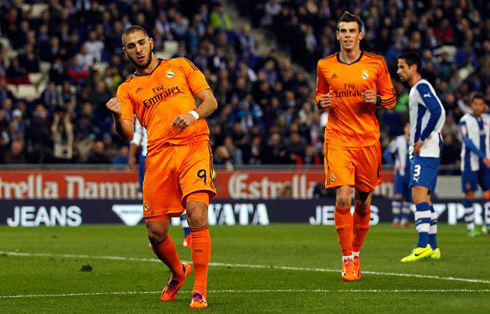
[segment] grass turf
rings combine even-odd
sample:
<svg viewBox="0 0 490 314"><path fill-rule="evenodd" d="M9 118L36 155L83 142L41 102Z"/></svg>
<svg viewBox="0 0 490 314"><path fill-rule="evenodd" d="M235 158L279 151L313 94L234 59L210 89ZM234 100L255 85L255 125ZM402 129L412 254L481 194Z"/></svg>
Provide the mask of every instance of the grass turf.
<svg viewBox="0 0 490 314"><path fill-rule="evenodd" d="M464 225L455 226L440 225L438 238L442 253L441 261L424 260L414 263L400 263L400 258L408 254L416 239L415 230L392 229L388 223L371 227L361 255L363 276L360 282L343 282L340 278L340 252L334 228L330 226L312 226L304 224L273 224L269 226L211 226L213 246L212 262L232 264L211 266L209 270L208 299L210 306L206 311L220 313L345 313L351 311L366 313L487 313L490 309L490 245L490 236L484 235L478 238L467 238ZM146 238L144 226L129 227L118 225L86 225L76 228L47 227L33 228L0 228L0 263L0 313L160 313L164 311L187 312L193 280L192 274L183 286L176 301L166 303L159 301L159 293L170 274L162 263L150 261L155 258ZM190 249L182 247L182 231L173 226L171 232L182 260L190 260ZM479 282L394 276L385 273L429 275L483 280L488 282ZM52 254L49 256L13 256L4 252ZM135 258L135 260L105 259L101 256L115 256ZM261 265L266 267L256 268L235 264ZM66 254L85 255L89 257L73 257ZM447 291L420 292L427 289Z"/></svg>

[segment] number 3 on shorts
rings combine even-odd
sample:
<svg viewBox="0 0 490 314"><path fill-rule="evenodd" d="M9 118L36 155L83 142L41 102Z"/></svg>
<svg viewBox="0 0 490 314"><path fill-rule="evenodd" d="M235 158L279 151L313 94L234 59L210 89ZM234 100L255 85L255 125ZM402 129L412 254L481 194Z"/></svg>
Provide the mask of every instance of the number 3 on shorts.
<svg viewBox="0 0 490 314"><path fill-rule="evenodd" d="M421 170L421 165L415 165L414 168L413 180L418 182Z"/></svg>
<svg viewBox="0 0 490 314"><path fill-rule="evenodd" d="M202 169L198 171L197 174L198 177L204 179L204 184L208 183L207 182L207 179L206 170Z"/></svg>

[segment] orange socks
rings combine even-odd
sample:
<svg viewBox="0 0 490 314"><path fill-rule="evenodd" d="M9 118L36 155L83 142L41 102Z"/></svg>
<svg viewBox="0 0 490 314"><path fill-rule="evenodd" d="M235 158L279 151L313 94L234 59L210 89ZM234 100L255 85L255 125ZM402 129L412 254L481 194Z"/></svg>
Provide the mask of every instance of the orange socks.
<svg viewBox="0 0 490 314"><path fill-rule="evenodd" d="M349 207L341 207L337 204L334 213L334 219L340 246L342 250L344 256L348 256L352 255L352 244L353 224L353 220L352 215Z"/></svg>
<svg viewBox="0 0 490 314"><path fill-rule="evenodd" d="M154 252L160 260L168 266L172 273L174 278L179 279L179 280L184 278L184 273L183 269L182 264L178 255L173 241L169 235L167 235L164 241L160 245L156 246L151 246Z"/></svg>
<svg viewBox="0 0 490 314"><path fill-rule="evenodd" d="M352 249L357 252L359 252L362 245L364 241L370 226L370 217L371 211L370 209L364 210L360 210L356 209L354 213L353 220L354 224L353 235L354 233Z"/></svg>
<svg viewBox="0 0 490 314"><path fill-rule="evenodd" d="M190 231L192 236L191 249L191 255L193 263L194 269L194 273L195 279L193 291L201 291L206 297L207 285L208 269L211 253L211 239L209 231L208 225L197 227L190 227Z"/></svg>

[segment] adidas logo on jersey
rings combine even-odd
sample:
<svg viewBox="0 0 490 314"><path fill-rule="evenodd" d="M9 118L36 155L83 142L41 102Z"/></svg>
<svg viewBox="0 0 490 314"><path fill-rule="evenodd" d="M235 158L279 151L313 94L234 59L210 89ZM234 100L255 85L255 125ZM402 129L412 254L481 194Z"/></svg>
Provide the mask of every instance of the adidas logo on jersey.
<svg viewBox="0 0 490 314"><path fill-rule="evenodd" d="M140 87L138 87L135 92L135 94L141 91L142 90L144 89Z"/></svg>
<svg viewBox="0 0 490 314"><path fill-rule="evenodd" d="M337 74L334 73L331 77L331 79L338 79L338 78Z"/></svg>

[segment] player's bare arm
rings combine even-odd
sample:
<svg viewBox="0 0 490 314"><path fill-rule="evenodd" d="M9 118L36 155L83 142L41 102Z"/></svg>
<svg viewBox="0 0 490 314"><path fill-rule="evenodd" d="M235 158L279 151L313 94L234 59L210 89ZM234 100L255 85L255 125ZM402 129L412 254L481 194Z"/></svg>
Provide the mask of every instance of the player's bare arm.
<svg viewBox="0 0 490 314"><path fill-rule="evenodd" d="M129 168L133 170L136 169L137 162L137 158L138 150L139 149L138 145L137 145L133 143L130 144L129 153L129 159L128 164Z"/></svg>
<svg viewBox="0 0 490 314"><path fill-rule="evenodd" d="M198 108L188 113L178 115L173 121L173 125L179 128L184 129L188 127L194 123L197 119L202 118L206 118L217 109L217 102L211 90L207 89L200 92L195 95L201 102Z"/></svg>
<svg viewBox="0 0 490 314"><path fill-rule="evenodd" d="M131 140L133 136L134 132L134 123L129 120L121 118L122 112L121 105L119 99L115 98L111 98L106 104L106 107L110 110L115 122L115 129L117 133L121 138L122 140L127 141Z"/></svg>
<svg viewBox="0 0 490 314"><path fill-rule="evenodd" d="M333 104L333 98L331 93L329 91L329 93L321 95L319 100L317 104L318 109L321 111L328 111L332 108Z"/></svg>
<svg viewBox="0 0 490 314"><path fill-rule="evenodd" d="M414 145L413 155L414 153L414 155L418 155L420 153L420 149L421 149L424 143L423 141L419 139Z"/></svg>

